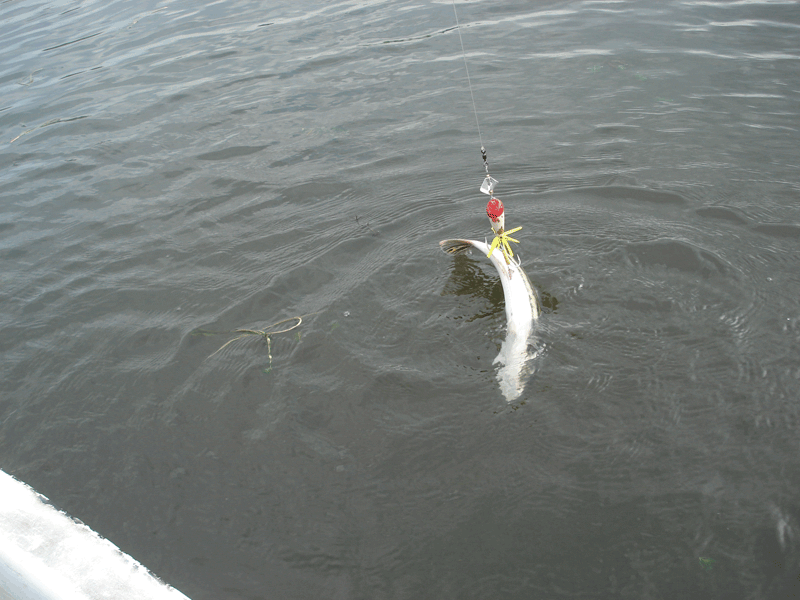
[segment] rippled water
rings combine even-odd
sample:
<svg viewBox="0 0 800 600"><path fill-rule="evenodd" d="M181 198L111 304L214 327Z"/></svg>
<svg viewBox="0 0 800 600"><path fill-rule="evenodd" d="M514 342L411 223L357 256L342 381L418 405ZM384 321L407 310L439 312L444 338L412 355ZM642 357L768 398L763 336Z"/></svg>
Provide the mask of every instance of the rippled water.
<svg viewBox="0 0 800 600"><path fill-rule="evenodd" d="M32 485L192 598L778 598L800 591L800 362L800 183L800 4L787 1L475 2L457 4L483 138L510 227L521 226L519 253L546 309L536 333L544 349L523 397L509 405L499 393L492 361L505 335L502 289L490 264L481 255L454 258L439 252L439 239L487 236L478 135L450 2L285 2L91 1L19 1L0 4L0 353L0 467ZM301 314L302 325L265 343L250 336L223 347L237 328L260 329Z"/></svg>

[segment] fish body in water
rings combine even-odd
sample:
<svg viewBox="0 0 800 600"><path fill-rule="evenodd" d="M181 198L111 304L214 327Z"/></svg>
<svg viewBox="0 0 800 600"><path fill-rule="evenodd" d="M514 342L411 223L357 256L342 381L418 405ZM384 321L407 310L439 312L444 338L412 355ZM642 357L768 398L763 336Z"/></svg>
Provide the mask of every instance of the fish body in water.
<svg viewBox="0 0 800 600"><path fill-rule="evenodd" d="M493 362L501 364L497 376L503 394L508 401L518 398L524 389L526 377L530 372L530 362L533 357L528 351L534 324L541 314L540 304L529 280L519 263L513 260L507 261L502 251L496 247L490 255L490 246L485 242L463 239L451 239L439 242L443 252L453 255L460 254L474 248L488 256L500 276L505 299L505 308L507 320L507 333L500 352Z"/></svg>

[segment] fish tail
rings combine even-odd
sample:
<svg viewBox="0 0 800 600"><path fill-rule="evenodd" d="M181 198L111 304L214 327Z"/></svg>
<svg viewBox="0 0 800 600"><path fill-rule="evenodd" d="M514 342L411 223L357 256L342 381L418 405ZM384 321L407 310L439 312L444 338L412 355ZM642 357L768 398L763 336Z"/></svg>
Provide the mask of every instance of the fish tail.
<svg viewBox="0 0 800 600"><path fill-rule="evenodd" d="M440 246L445 253L452 255L462 254L473 247L471 241L460 239L449 239L438 242Z"/></svg>

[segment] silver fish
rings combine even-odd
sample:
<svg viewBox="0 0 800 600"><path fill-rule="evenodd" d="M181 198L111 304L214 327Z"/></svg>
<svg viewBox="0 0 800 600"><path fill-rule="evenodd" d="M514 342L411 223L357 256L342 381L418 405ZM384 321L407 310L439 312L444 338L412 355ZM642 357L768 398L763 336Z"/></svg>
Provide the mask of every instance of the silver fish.
<svg viewBox="0 0 800 600"><path fill-rule="evenodd" d="M507 333L498 355L492 363L502 365L498 370L497 376L501 391L508 402L513 401L521 395L531 371L531 362L537 351L530 346L534 323L540 317L541 309L537 296L527 276L521 267L519 259L507 263L503 253L499 248L495 248L489 258L497 270L500 277L504 293L507 322ZM448 254L455 255L463 253L474 247L485 256L489 254L490 246L485 242L463 239L449 239L440 242L440 247Z"/></svg>

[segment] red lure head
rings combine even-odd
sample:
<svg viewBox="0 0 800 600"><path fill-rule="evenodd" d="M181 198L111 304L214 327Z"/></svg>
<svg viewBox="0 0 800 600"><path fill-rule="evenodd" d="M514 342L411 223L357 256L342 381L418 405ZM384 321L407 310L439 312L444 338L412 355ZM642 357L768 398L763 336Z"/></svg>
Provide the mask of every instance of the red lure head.
<svg viewBox="0 0 800 600"><path fill-rule="evenodd" d="M504 225L504 208L502 203L498 198L492 197L488 203L486 209L487 214L490 220L493 231L497 234L503 231Z"/></svg>
<svg viewBox="0 0 800 600"><path fill-rule="evenodd" d="M504 208L502 202L498 198L492 197L487 204L486 211L488 216L492 222L496 222L502 217L504 212Z"/></svg>

